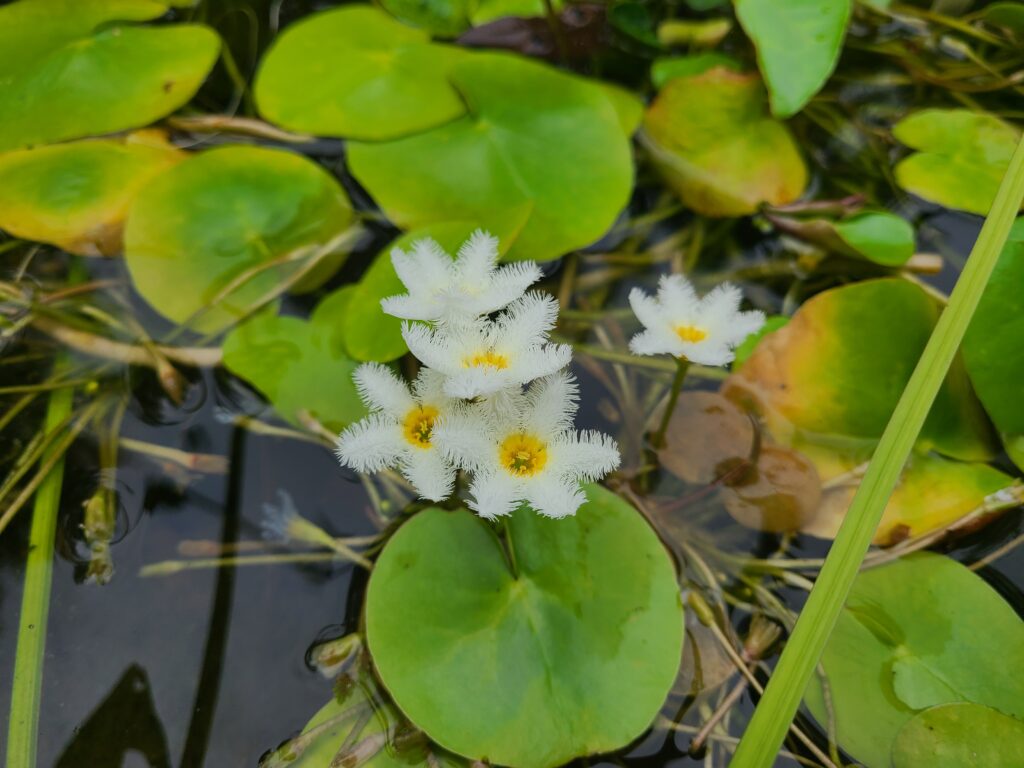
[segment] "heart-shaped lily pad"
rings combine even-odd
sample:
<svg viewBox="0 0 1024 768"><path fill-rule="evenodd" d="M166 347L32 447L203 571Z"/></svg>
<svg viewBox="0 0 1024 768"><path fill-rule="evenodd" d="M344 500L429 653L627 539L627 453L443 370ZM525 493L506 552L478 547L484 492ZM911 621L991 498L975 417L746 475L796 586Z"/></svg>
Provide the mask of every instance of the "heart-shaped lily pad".
<svg viewBox="0 0 1024 768"><path fill-rule="evenodd" d="M478 221L487 228L501 230L491 222L508 218L510 212L520 212L525 221L508 257L547 260L591 243L603 235L626 204L632 183L631 151L617 112L602 87L518 56L481 52L453 67L449 78L467 102L470 114L424 133L387 143L349 143L349 162L353 174L397 225L408 229L442 221Z"/></svg>
<svg viewBox="0 0 1024 768"><path fill-rule="evenodd" d="M293 317L279 316L271 309L261 312L234 328L226 337L223 344L224 365L233 373L249 382L269 400L283 419L301 426L306 413L336 433L366 413L352 380L352 374L358 364L345 352L341 331L353 290L348 286L326 296L317 306L308 321Z"/></svg>
<svg viewBox="0 0 1024 768"><path fill-rule="evenodd" d="M402 320L384 313L380 303L383 298L408 292L397 276L390 257L393 248L408 250L412 244L423 238L432 238L448 253L454 255L479 225L462 222L448 222L431 225L402 235L380 252L354 288L344 323L344 342L348 353L357 360L385 362L401 356L408 348L401 334ZM492 232L499 240L499 252L504 254L511 243L510 237L503 237L499 232Z"/></svg>
<svg viewBox="0 0 1024 768"><path fill-rule="evenodd" d="M919 713L904 725L897 735L892 751L892 768L1019 768L1024 752L1024 720L1006 715L993 708L968 702L960 702L936 706Z"/></svg>
<svg viewBox="0 0 1024 768"><path fill-rule="evenodd" d="M1024 218L1019 218L1014 225L965 336L963 344L964 361L978 395L1002 435L1007 452L1018 466L1024 468L1024 412L1020 399L1020 383L1024 378L1024 296L1020 288L1024 285Z"/></svg>
<svg viewBox="0 0 1024 768"><path fill-rule="evenodd" d="M519 576L515 576L492 525L463 510L452 512L434 508L419 513L394 534L376 563L367 592L366 616L368 645L380 676L400 709L441 746L465 756L511 766L551 768L578 756L607 751L626 745L651 724L675 678L682 652L683 617L674 570L665 550L643 518L620 498L598 486L587 487L588 500L575 517L551 521L522 508L509 519L508 532Z"/></svg>
<svg viewBox="0 0 1024 768"><path fill-rule="evenodd" d="M120 252L123 222L129 206L139 192L154 176L185 158L185 154L166 142L162 133L146 131L131 135L124 140L87 140L29 150L18 150L0 155L0 228L17 237L53 244L79 255L112 255Z"/></svg>
<svg viewBox="0 0 1024 768"><path fill-rule="evenodd" d="M268 120L289 129L321 135L376 140L392 138L421 131L451 121L467 111L463 101L448 80L452 65L467 55L459 49L431 43L426 33L400 23L381 11L368 5L353 5L313 14L285 30L264 58L255 84L255 95L261 114Z"/></svg>
<svg viewBox="0 0 1024 768"><path fill-rule="evenodd" d="M0 115L0 151L92 135L108 133L145 125L177 109L191 98L214 64L221 44L215 32L205 26L193 24L152 27L108 24L117 21L138 21L158 17L167 10L167 3L144 0L100 0L93 2L22 0L0 9Z"/></svg>
<svg viewBox="0 0 1024 768"><path fill-rule="evenodd" d="M768 86L773 114L779 117L788 117L798 112L825 83L837 63L851 12L852 0L787 0L781 3L774 0L735 0L734 5L738 19L757 49L758 64Z"/></svg>
<svg viewBox="0 0 1024 768"><path fill-rule="evenodd" d="M900 121L893 129L894 136L907 146L918 151L896 164L895 173L898 184L905 190L937 204L982 215L987 215L1020 135L1017 129L992 115L966 110L927 109L918 112Z"/></svg>
<svg viewBox="0 0 1024 768"><path fill-rule="evenodd" d="M671 78L648 109L644 122L645 143L661 173L687 206L706 216L740 216L754 213L762 203L780 205L791 202L801 195L807 183L807 171L791 135L785 126L768 115L762 83L755 74L743 74L718 66L696 76Z"/></svg>
<svg viewBox="0 0 1024 768"><path fill-rule="evenodd" d="M998 593L970 570L948 557L923 552L859 574L821 659L829 685L838 741L846 751L869 768L890 768L890 753L900 731L920 711L948 702L965 701L988 705L1017 718L1024 716L1024 678L1008 672L1024 665L1024 623ZM805 695L807 705L820 723L828 722L820 681L814 678Z"/></svg>
<svg viewBox="0 0 1024 768"><path fill-rule="evenodd" d="M251 305L305 264L308 256L270 267L274 261L329 242L348 227L352 218L351 205L337 181L314 162L291 152L243 146L227 146L198 154L157 177L136 199L125 226L125 256L135 287L163 316L205 332L222 329L247 312ZM340 253L325 260L300 287L311 288L334 272L342 257ZM211 307L210 303L227 291L227 295Z"/></svg>
<svg viewBox="0 0 1024 768"><path fill-rule="evenodd" d="M701 74L715 67L720 67L737 72L741 70L741 66L738 61L728 55L713 51L683 56L662 57L657 59L652 63L650 76L652 82L656 88L661 89L668 82L675 77L689 77Z"/></svg>
<svg viewBox="0 0 1024 768"><path fill-rule="evenodd" d="M765 336L725 385L725 392L762 414L769 432L779 442L811 458L827 488L819 512L803 529L818 536L833 537L859 481L858 468L869 460L937 320L939 309L921 288L901 279L879 279L828 290L806 302L785 326ZM889 504L875 543L886 544L948 524L981 505L987 495L1008 485L1011 479L985 464L996 450L988 421L975 396L959 359L951 368L919 438L916 453ZM966 463L953 463L927 453L932 450Z"/></svg>

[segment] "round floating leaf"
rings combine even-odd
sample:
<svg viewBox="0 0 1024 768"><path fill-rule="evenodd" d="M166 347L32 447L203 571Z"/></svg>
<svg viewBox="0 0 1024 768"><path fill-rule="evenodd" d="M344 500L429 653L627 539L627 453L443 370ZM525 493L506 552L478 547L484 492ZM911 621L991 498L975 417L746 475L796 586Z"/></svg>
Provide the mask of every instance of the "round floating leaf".
<svg viewBox="0 0 1024 768"><path fill-rule="evenodd" d="M546 16L546 9L544 0L478 0L476 8L471 15L472 24L477 26L489 23L499 19L513 17L533 18ZM556 12L561 10L565 4L563 0L555 0L550 4Z"/></svg>
<svg viewBox="0 0 1024 768"><path fill-rule="evenodd" d="M617 496L595 485L587 488L588 501L573 518L547 520L524 508L509 518L508 529L520 576L514 576L492 525L463 510L451 512L433 508L419 513L399 529L378 559L368 587L366 613L368 643L381 678L401 710L441 746L466 756L504 765L549 768L579 756L612 750L630 742L651 723L674 681L682 653L683 618L674 569L659 540L640 515Z"/></svg>
<svg viewBox="0 0 1024 768"><path fill-rule="evenodd" d="M987 215L1020 135L1017 129L991 115L967 110L928 109L920 111L900 121L893 129L894 137L917 152L900 161L895 168L896 181L905 190L937 204L982 215Z"/></svg>
<svg viewBox="0 0 1024 768"><path fill-rule="evenodd" d="M428 34L400 23L378 9L363 5L354 5L313 14L283 31L263 60L254 89L261 116L288 129L321 135L376 140L388 139L417 132L446 123L465 113L467 107L449 81L452 66L467 55L459 49L430 43Z"/></svg>
<svg viewBox="0 0 1024 768"><path fill-rule="evenodd" d="M895 267L903 265L913 255L915 248L915 237L913 227L901 217L882 211L862 211L843 219L833 220L822 218L798 218L771 213L767 216L780 230L830 251L852 257L867 259L883 266Z"/></svg>
<svg viewBox="0 0 1024 768"><path fill-rule="evenodd" d="M235 327L226 337L223 344L224 364L231 372L248 381L268 399L282 418L296 425L302 425L304 414L308 414L333 431L339 431L366 413L352 380L352 374L358 364L345 353L340 331L351 297L352 287L348 286L325 297L318 305L308 321L293 317L279 316L271 309L263 311Z"/></svg>
<svg viewBox="0 0 1024 768"><path fill-rule="evenodd" d="M917 712L939 704L962 701L986 705L1018 718L1024 715L1024 677L1008 673L1024 664L1024 623L994 589L961 564L941 555L919 553L859 574L821 659L829 685L838 741L850 755L870 768L889 768L894 740ZM804 699L819 722L828 722L820 681L813 678ZM942 761L930 765L947 767Z"/></svg>
<svg viewBox="0 0 1024 768"><path fill-rule="evenodd" d="M866 281L825 291L804 303L785 326L764 337L738 371L733 383L748 389L766 415L771 430L775 435L838 436L873 441L880 437L938 318L939 308L922 289L902 279L888 278ZM987 422L971 389L961 363L954 363L921 434L921 445L964 460L989 459L992 453Z"/></svg>
<svg viewBox="0 0 1024 768"><path fill-rule="evenodd" d="M1021 406L1020 383L1024 377L1024 294L1021 289L1024 284L1024 217L1014 223L1006 244L966 333L963 344L964 361L978 395L1003 437L1008 453L1018 466L1024 468L1024 410Z"/></svg>
<svg viewBox="0 0 1024 768"><path fill-rule="evenodd" d="M125 256L135 287L152 306L174 322L184 323L201 310L205 310L189 326L204 331L220 330L244 314L252 304L307 263L304 258L271 267L265 266L301 249L327 243L349 226L353 215L348 200L336 180L311 160L286 151L230 145L198 154L159 176L138 196L125 225ZM329 257L302 287L314 287L339 265L341 255ZM230 293L214 306L204 309L226 289Z"/></svg>
<svg viewBox="0 0 1024 768"><path fill-rule="evenodd" d="M424 30L440 37L456 37L471 27L470 18L477 3L470 0L381 0L382 7L396 18L406 23Z"/></svg>
<svg viewBox="0 0 1024 768"><path fill-rule="evenodd" d="M1024 755L1024 721L1006 715L991 707L970 703L951 703L930 708L914 716L898 733L892 749L892 768L1010 768L1018 768Z"/></svg>
<svg viewBox="0 0 1024 768"><path fill-rule="evenodd" d="M648 109L644 123L647 144L659 169L685 204L699 213L710 216L740 216L754 213L763 203L780 205L791 202L801 195L807 183L807 171L791 135L784 125L768 116L761 82L756 75L738 73L722 67L714 67L699 75L671 78Z"/></svg>
<svg viewBox="0 0 1024 768"><path fill-rule="evenodd" d="M155 175L184 159L185 154L166 142L162 134L141 132L122 140L87 140L29 150L19 150L0 155L0 228L17 237L56 245L69 252L89 256L118 254L121 249L123 222L130 204L139 192Z"/></svg>
<svg viewBox="0 0 1024 768"><path fill-rule="evenodd" d="M788 117L798 112L824 84L834 69L838 60L851 10L852 0L787 0L781 3L776 0L734 0L735 10L739 21L757 49L758 64L768 86L773 114L779 117Z"/></svg>
<svg viewBox="0 0 1024 768"><path fill-rule="evenodd" d="M461 222L448 222L432 225L404 234L380 252L354 289L344 321L344 343L349 354L357 360L385 362L402 356L408 349L401 334L402 321L383 312L380 302L383 298L408 292L396 274L389 254L395 248L406 250L416 241L428 237L434 239L448 253L454 255L479 225ZM499 239L499 253L505 253L512 240L498 232L493 232Z"/></svg>
<svg viewBox="0 0 1024 768"><path fill-rule="evenodd" d="M788 323L790 318L784 315L772 315L767 317L766 321L762 327L757 331L749 335L735 350L734 364L738 366L748 359L764 336L782 327Z"/></svg>
<svg viewBox="0 0 1024 768"><path fill-rule="evenodd" d="M980 16L986 23L1004 30L1017 39L1024 39L1024 3L1016 2L995 2L980 10Z"/></svg>
<svg viewBox="0 0 1024 768"><path fill-rule="evenodd" d="M135 21L154 18L166 12L167 4L142 0L102 0L88 3L59 0L53 2L21 1L0 9L0 113L5 116L0 126L0 151L91 135L114 132L147 124L177 109L191 98L212 67L219 52L220 40L210 28L194 24L153 27L108 25L115 21Z"/></svg>
<svg viewBox="0 0 1024 768"><path fill-rule="evenodd" d="M421 134L386 143L350 143L349 162L353 174L397 225L409 229L441 221L470 220L498 230L491 222L517 211L525 220L508 257L547 260L589 244L604 234L627 202L632 182L631 151L617 112L601 87L547 66L508 54L480 53L452 68L450 78L469 106L468 115Z"/></svg>

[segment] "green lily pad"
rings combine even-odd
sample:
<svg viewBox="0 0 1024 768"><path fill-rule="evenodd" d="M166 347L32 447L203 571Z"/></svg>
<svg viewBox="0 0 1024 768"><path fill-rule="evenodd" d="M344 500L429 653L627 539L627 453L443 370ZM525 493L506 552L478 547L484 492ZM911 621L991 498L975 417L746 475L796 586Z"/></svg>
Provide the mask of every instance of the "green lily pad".
<svg viewBox="0 0 1024 768"><path fill-rule="evenodd" d="M310 415L335 433L366 414L351 376L358 364L345 352L341 330L352 296L352 286L347 286L326 296L317 306L308 321L293 317L279 316L271 309L265 310L240 324L227 334L223 343L224 365L233 373L249 382L271 402L279 415L288 422L302 426L304 413Z"/></svg>
<svg viewBox="0 0 1024 768"><path fill-rule="evenodd" d="M515 55L479 53L452 68L450 78L469 106L469 114L442 126L411 137L383 143L349 143L349 165L354 176L378 202L388 217L402 228L411 229L442 221L477 221L496 231L512 211L525 219L508 258L548 260L594 242L606 232L628 200L632 182L631 150L618 113L601 87Z"/></svg>
<svg viewBox="0 0 1024 768"><path fill-rule="evenodd" d="M839 744L867 768L889 768L893 745L902 730L918 712L939 704L963 701L986 705L1018 718L1024 715L1024 677L1007 672L1024 664L1024 623L996 591L964 566L947 557L922 552L859 574L821 659L828 680ZM813 678L804 700L819 723L827 722L820 680ZM952 765L940 761L930 764L936 766Z"/></svg>
<svg viewBox="0 0 1024 768"><path fill-rule="evenodd" d="M980 16L988 24L1006 30L1015 38L1024 39L1024 3L1016 2L994 2L980 10Z"/></svg>
<svg viewBox="0 0 1024 768"><path fill-rule="evenodd" d="M897 768L1018 768L1024 753L1024 721L1004 714L993 708L973 703L951 703L930 708L914 716L898 733L892 749L892 767Z"/></svg>
<svg viewBox="0 0 1024 768"><path fill-rule="evenodd" d="M198 154L155 178L136 199L125 226L125 256L135 287L154 308L173 321L203 331L219 331L242 316L251 305L306 263L304 259L256 270L299 249L325 244L348 227L353 217L350 205L338 182L314 162L291 152L244 146L226 146ZM314 288L337 268L343 255L331 255L297 287ZM252 276L192 320L192 317L246 275Z"/></svg>
<svg viewBox="0 0 1024 768"><path fill-rule="evenodd" d="M1003 438L1008 454L1019 467L1024 468L1024 413L1020 401L1020 383L1024 378L1024 296L1021 290L1024 280L1024 218L1019 218L1015 223L964 338L962 350L967 369L979 397Z"/></svg>
<svg viewBox="0 0 1024 768"><path fill-rule="evenodd" d="M436 36L451 38L456 37L472 27L471 17L478 3L473 0L381 0L381 6L389 13L404 23L427 31Z"/></svg>
<svg viewBox="0 0 1024 768"><path fill-rule="evenodd" d="M682 653L683 617L674 570L666 552L643 518L619 497L597 486L587 487L588 502L571 519L547 520L524 508L516 512L507 524L520 575L514 576L492 525L463 510L452 512L434 508L421 512L403 525L385 547L372 573L366 600L367 639L377 670L399 708L434 741L458 754L502 765L551 768L578 756L608 751L629 743L651 724L674 681Z"/></svg>
<svg viewBox="0 0 1024 768"><path fill-rule="evenodd" d="M543 17L546 13L545 0L478 0L476 7L471 14L472 25L478 26L492 22L502 18L515 17L530 18ZM561 10L565 5L564 0L554 0L551 5L556 12Z"/></svg>
<svg viewBox="0 0 1024 768"><path fill-rule="evenodd" d="M156 175L185 158L185 154L171 145L157 132L141 132L122 140L86 140L28 150L21 150L0 154L0 228L17 237L52 244L72 253L89 256L118 254L121 250L123 221L135 197Z"/></svg>
<svg viewBox="0 0 1024 768"><path fill-rule="evenodd" d="M986 216L1021 133L1017 129L992 115L961 109L926 109L903 119L893 129L893 134L899 141L918 152L900 161L895 168L896 181L904 189L933 203Z"/></svg>
<svg viewBox="0 0 1024 768"><path fill-rule="evenodd" d="M189 101L211 69L219 52L220 42L216 33L203 25L191 24L145 27L109 23L147 20L160 16L168 9L166 3L143 0L101 0L93 2L22 0L0 9L0 114L6 116L0 126L0 150L20 148L86 136L114 132L145 125L163 117Z"/></svg>
<svg viewBox="0 0 1024 768"><path fill-rule="evenodd" d="M289 129L320 135L373 140L389 139L422 131L450 121L464 114L467 108L448 80L453 65L467 55L457 48L431 43L427 33L400 23L378 9L365 5L353 5L313 14L286 29L275 42L261 64L254 91L260 113L265 119Z"/></svg>
<svg viewBox="0 0 1024 768"><path fill-rule="evenodd" d="M735 0L734 5L739 22L756 47L759 66L769 89L772 113L780 119L794 115L819 91L833 71L838 60L851 11L852 0L787 0L781 3L774 0Z"/></svg>
<svg viewBox="0 0 1024 768"><path fill-rule="evenodd" d="M844 219L834 220L822 218L805 219L773 215L768 216L781 230L833 252L856 258L863 258L886 267L897 267L904 264L915 252L915 234L912 225L902 218L889 212L868 210L859 212Z"/></svg>
<svg viewBox="0 0 1024 768"><path fill-rule="evenodd" d="M740 63L730 56L717 52L710 51L692 55L663 57L654 60L651 67L651 80L654 86L659 90L664 87L667 82L676 77L689 77L701 74L715 67L721 67L738 73L741 69Z"/></svg>
<svg viewBox="0 0 1024 768"><path fill-rule="evenodd" d="M344 323L344 341L348 353L356 360L386 362L402 356L408 348L401 334L402 320L384 313L380 303L383 298L408 292L396 274L389 254L395 248L406 250L416 241L428 237L434 240L449 254L456 254L458 249L478 227L477 223L447 222L425 227L402 235L380 252L354 288ZM499 252L505 254L512 240L495 231L495 236L499 237Z"/></svg>
<svg viewBox="0 0 1024 768"><path fill-rule="evenodd" d="M763 204L780 205L791 202L801 195L807 183L807 170L791 135L785 126L768 115L761 81L756 75L738 73L722 67L714 67L696 76L671 78L648 109L644 123L645 142L661 173L687 206L706 216L740 216L754 213Z"/></svg>

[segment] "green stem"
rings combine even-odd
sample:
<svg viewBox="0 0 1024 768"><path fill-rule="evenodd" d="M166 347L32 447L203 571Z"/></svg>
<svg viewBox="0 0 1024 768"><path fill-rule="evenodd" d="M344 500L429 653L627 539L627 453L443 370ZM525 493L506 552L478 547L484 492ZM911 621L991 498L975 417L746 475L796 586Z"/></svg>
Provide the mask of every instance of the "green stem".
<svg viewBox="0 0 1024 768"><path fill-rule="evenodd" d="M46 637L57 516L63 479L63 458L57 458L35 496L24 582L15 659L8 729L6 763L8 768L36 765L37 740L45 641ZM54 391L48 406L45 429L48 433L65 421L71 412L73 393L70 387ZM47 454L57 449L52 445ZM44 455L44 465L50 456Z"/></svg>
<svg viewBox="0 0 1024 768"><path fill-rule="evenodd" d="M680 356L677 360L676 370L668 400L660 425L652 441L654 448L664 448L666 432L680 394L685 377L690 366L689 360Z"/></svg>
<svg viewBox="0 0 1024 768"><path fill-rule="evenodd" d="M1008 236L1009 230L1024 198L1024 142L1022 138L1010 162L991 209L963 271L884 432L814 586L734 756L730 768L767 768L772 765L864 558L885 507L963 337Z"/></svg>

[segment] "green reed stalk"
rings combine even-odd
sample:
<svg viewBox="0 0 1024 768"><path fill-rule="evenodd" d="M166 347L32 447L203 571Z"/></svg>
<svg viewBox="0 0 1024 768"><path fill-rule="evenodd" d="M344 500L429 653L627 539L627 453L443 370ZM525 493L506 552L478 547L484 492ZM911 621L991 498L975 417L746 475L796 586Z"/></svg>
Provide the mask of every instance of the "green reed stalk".
<svg viewBox="0 0 1024 768"><path fill-rule="evenodd" d="M883 434L808 599L731 762L731 768L769 768L773 763L860 567L889 498L964 335L1024 198L1024 137L1016 149L988 215L964 269Z"/></svg>
<svg viewBox="0 0 1024 768"><path fill-rule="evenodd" d="M63 457L57 459L36 492L24 580L21 611L19 621L8 728L6 768L23 768L36 765L36 754L44 653L50 597L57 516L63 480ZM71 411L73 395L71 387L55 390L51 397L45 419L44 432L49 434L67 420ZM67 449L52 443L41 458L41 465L45 466L54 451Z"/></svg>

